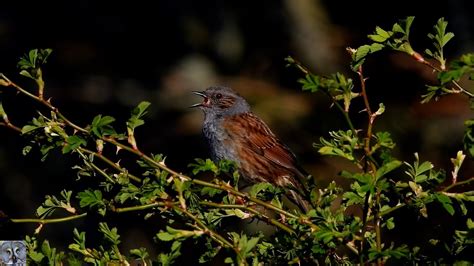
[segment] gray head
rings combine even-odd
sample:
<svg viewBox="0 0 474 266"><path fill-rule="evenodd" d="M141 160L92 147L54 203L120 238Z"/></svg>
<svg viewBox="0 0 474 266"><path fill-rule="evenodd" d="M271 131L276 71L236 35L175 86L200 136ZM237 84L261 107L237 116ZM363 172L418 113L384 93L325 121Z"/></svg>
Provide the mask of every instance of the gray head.
<svg viewBox="0 0 474 266"><path fill-rule="evenodd" d="M192 92L204 98L202 103L195 104L191 107L198 107L203 111L206 116L214 116L218 117L229 116L244 113L250 112L250 107L246 100L231 88L219 86L212 86L201 92Z"/></svg>

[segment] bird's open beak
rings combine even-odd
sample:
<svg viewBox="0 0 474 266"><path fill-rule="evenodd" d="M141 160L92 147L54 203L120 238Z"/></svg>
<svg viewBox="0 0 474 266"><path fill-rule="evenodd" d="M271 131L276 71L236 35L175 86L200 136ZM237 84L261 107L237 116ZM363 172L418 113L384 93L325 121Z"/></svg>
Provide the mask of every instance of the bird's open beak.
<svg viewBox="0 0 474 266"><path fill-rule="evenodd" d="M210 101L208 97L205 93L197 91L193 91L192 93L200 96L203 97L203 102L194 104L190 106L190 108L199 107L209 107Z"/></svg>

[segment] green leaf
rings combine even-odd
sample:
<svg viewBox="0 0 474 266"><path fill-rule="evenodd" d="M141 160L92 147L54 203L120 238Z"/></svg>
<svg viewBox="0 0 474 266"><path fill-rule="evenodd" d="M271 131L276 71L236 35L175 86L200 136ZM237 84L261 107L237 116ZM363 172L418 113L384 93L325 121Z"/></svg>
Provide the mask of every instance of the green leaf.
<svg viewBox="0 0 474 266"><path fill-rule="evenodd" d="M101 215L105 215L106 209L106 205L104 200L102 197L102 192L99 190L89 190L90 189L78 193L77 197L80 201L79 203L81 208L87 207L91 208L95 208Z"/></svg>
<svg viewBox="0 0 474 266"><path fill-rule="evenodd" d="M199 158L196 158L195 161L197 163L191 163L187 166L193 168L192 171L193 175L195 175L201 172L211 171L212 172L216 175L220 174L219 173L219 169L218 167L212 160L208 159L204 160Z"/></svg>
<svg viewBox="0 0 474 266"><path fill-rule="evenodd" d="M43 254L35 251L32 252L30 251L27 253L29 258L34 261L34 262L39 264L45 257Z"/></svg>
<svg viewBox="0 0 474 266"><path fill-rule="evenodd" d="M395 143L393 141L389 132L377 132L375 135L378 144L382 147L392 149L395 147Z"/></svg>
<svg viewBox="0 0 474 266"><path fill-rule="evenodd" d="M41 68L40 70L41 65L45 64L48 58L52 51L52 49L32 49L26 55L22 56L16 66L21 70L20 75L39 81L43 82L41 76Z"/></svg>
<svg viewBox="0 0 474 266"><path fill-rule="evenodd" d="M355 70L362 64L367 56L376 52L380 51L385 47L383 44L377 43L373 43L369 45L363 45L357 48L355 53L353 54L352 58L353 60L352 65L352 69Z"/></svg>
<svg viewBox="0 0 474 266"><path fill-rule="evenodd" d="M141 247L138 249L131 249L130 251L130 255L133 257L139 258L143 260L144 260L149 257L149 254L145 248Z"/></svg>
<svg viewBox="0 0 474 266"><path fill-rule="evenodd" d="M474 119L469 119L464 122L466 128L464 134L463 141L464 145L464 149L468 152L471 157L474 157Z"/></svg>
<svg viewBox="0 0 474 266"><path fill-rule="evenodd" d="M441 203L444 208L450 215L454 215L455 211L452 205L452 203L451 199L447 196L443 194L439 193L436 193L435 196L437 200Z"/></svg>
<svg viewBox="0 0 474 266"><path fill-rule="evenodd" d="M29 51L28 56L29 61L34 65L36 65L36 60L38 56L38 49L33 49Z"/></svg>
<svg viewBox="0 0 474 266"><path fill-rule="evenodd" d="M204 234L204 232L200 230L193 230L195 231L185 230L175 229L171 227L167 226L166 227L166 231L161 231L157 234L157 238L162 241L169 241L183 239L191 237L198 237Z"/></svg>
<svg viewBox="0 0 474 266"><path fill-rule="evenodd" d="M45 197L45 201L41 204L41 206L37 208L36 213L40 218L44 218L49 216L53 214L57 209L63 209L69 212L70 213L74 213L76 212L75 208L73 208L70 202L71 194L72 196L72 191L68 191L64 190L62 191L61 192L61 196L59 199L55 196L46 195Z"/></svg>
<svg viewBox="0 0 474 266"><path fill-rule="evenodd" d="M356 204L362 204L364 201L364 197L354 192L350 191L343 193L343 199L347 200L346 204L349 206Z"/></svg>
<svg viewBox="0 0 474 266"><path fill-rule="evenodd" d="M249 193L249 195L253 197L257 197L261 194L265 192L270 191L270 192L275 191L275 187L270 183L262 182L263 183L258 183L253 185L250 190Z"/></svg>
<svg viewBox="0 0 474 266"><path fill-rule="evenodd" d="M66 140L66 144L67 145L63 146L62 153L65 154L66 154L76 149L81 146L86 146L87 144L86 140L81 137L80 137L76 135L72 135L74 136L69 136Z"/></svg>
<svg viewBox="0 0 474 266"><path fill-rule="evenodd" d="M0 117L3 117L3 120L7 115L3 107L3 105L1 101L0 102Z"/></svg>
<svg viewBox="0 0 474 266"><path fill-rule="evenodd" d="M394 227L395 229L394 217L390 217L390 218L386 220L386 223L387 229L392 230Z"/></svg>
<svg viewBox="0 0 474 266"><path fill-rule="evenodd" d="M103 233L105 239L112 243L114 245L116 245L120 244L120 234L119 236L118 231L115 227L111 229L109 227L106 222L103 222L99 223L99 232Z"/></svg>
<svg viewBox="0 0 474 266"><path fill-rule="evenodd" d="M172 243L171 251L168 253L160 253L158 256L158 261L160 264L161 265L166 266L171 265L175 265L175 261L181 254L180 250L181 248L181 242L177 241L176 241Z"/></svg>
<svg viewBox="0 0 474 266"><path fill-rule="evenodd" d="M235 216L241 219L246 219L250 217L251 215L248 213L241 211L243 210L237 209L224 209L225 213L230 216Z"/></svg>
<svg viewBox="0 0 474 266"><path fill-rule="evenodd" d="M383 176L397 168L401 165L402 165L402 162L397 160L393 160L393 161L387 163L383 165L377 170L376 174L376 178L378 179Z"/></svg>
<svg viewBox="0 0 474 266"><path fill-rule="evenodd" d="M351 161L356 160L353 154L359 145L357 136L353 136L353 132L349 130L347 131L343 131L341 130L336 132L334 131L329 132L331 139L328 141L321 137L320 140L320 144L314 144L320 154L325 155L337 156L345 158Z"/></svg>
<svg viewBox="0 0 474 266"><path fill-rule="evenodd" d="M21 131L22 131L22 134L26 134L35 130L39 128L38 126L30 125L27 125L23 126L23 127Z"/></svg>
<svg viewBox="0 0 474 266"><path fill-rule="evenodd" d="M131 129L133 131L135 128L144 124L144 120L141 119L147 112L148 107L150 106L150 102L144 101L140 103L139 103L137 107L132 110L132 114L130 118L127 122L127 127Z"/></svg>
<svg viewBox="0 0 474 266"><path fill-rule="evenodd" d="M224 191L220 189L217 189L209 187L203 187L200 192L201 192L201 195L207 195L211 197L215 196L216 195L224 193Z"/></svg>
<svg viewBox="0 0 474 266"><path fill-rule="evenodd" d="M110 116L106 116L102 117L102 115L97 115L93 120L91 125L90 132L93 132L96 136L100 138L106 135L115 135L116 133L112 126L111 125L115 120L116 119Z"/></svg>
<svg viewBox="0 0 474 266"><path fill-rule="evenodd" d="M170 241L174 239L174 235L167 232L162 231L157 234L158 239L160 239L162 241Z"/></svg>

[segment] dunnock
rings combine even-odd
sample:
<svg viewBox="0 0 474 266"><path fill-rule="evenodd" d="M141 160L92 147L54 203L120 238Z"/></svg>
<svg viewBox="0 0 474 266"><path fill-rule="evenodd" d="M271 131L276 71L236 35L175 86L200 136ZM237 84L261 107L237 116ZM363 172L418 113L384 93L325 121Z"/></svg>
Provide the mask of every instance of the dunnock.
<svg viewBox="0 0 474 266"><path fill-rule="evenodd" d="M289 189L289 199L306 212L310 204L301 196L305 195L302 183L307 176L304 170L297 164L295 156L286 145L282 143L262 120L250 111L250 107L246 100L230 88L217 86L207 88L204 92L192 92L203 97L203 102L194 105L191 107L199 107L204 113L203 133L210 147L212 159L216 161L224 159L236 162L241 177L249 183L266 182Z"/></svg>

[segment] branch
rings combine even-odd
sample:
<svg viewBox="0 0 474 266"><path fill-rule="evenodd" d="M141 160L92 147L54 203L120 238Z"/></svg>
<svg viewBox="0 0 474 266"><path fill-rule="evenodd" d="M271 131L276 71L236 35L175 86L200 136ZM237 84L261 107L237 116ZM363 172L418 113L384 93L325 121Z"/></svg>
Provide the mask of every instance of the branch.
<svg viewBox="0 0 474 266"><path fill-rule="evenodd" d="M235 204L225 204L206 201L200 201L199 204L212 207L226 209L239 209L244 210L250 212L256 216L261 220L262 220L279 228L289 233L290 234L294 234L295 232L294 230L282 223L259 212L258 211L247 206Z"/></svg>
<svg viewBox="0 0 474 266"><path fill-rule="evenodd" d="M109 159L103 155L97 152L92 151L86 148L80 147L77 149L82 152L90 154L98 158L112 167L122 173L126 173L129 178L135 181L140 182L141 182L141 179L138 177L130 173L124 169L122 168L117 164L113 162Z"/></svg>
<svg viewBox="0 0 474 266"><path fill-rule="evenodd" d="M81 157L82 157L86 164L89 164L92 168L98 172L103 176L110 182L114 184L116 181L108 174L103 170L101 169L92 162L87 160L89 159L85 156L79 149L77 151Z"/></svg>
<svg viewBox="0 0 474 266"><path fill-rule="evenodd" d="M442 190L442 192L446 192L452 189L453 188L467 184L474 181L474 176L466 180L454 183L446 187Z"/></svg>
<svg viewBox="0 0 474 266"><path fill-rule="evenodd" d="M84 217L87 216L87 213L82 213L82 214L71 216L66 217L62 218L46 219L39 219L41 218L35 219L36 218L30 219L10 219L11 222L16 223L37 223L44 224L53 223L57 223L69 221L79 219Z"/></svg>
<svg viewBox="0 0 474 266"><path fill-rule="evenodd" d="M175 202L155 202L148 204L135 206L118 208L113 208L112 210L117 213L129 212L134 211L138 211L152 208L157 207L171 207L174 205L179 204Z"/></svg>
<svg viewBox="0 0 474 266"><path fill-rule="evenodd" d="M442 70L433 64L429 61L423 58L420 54L415 52L412 56L414 58L419 62L429 67L439 73L440 72L444 71ZM461 92L467 95L468 97L473 98L474 98L474 94L468 91L461 86L457 81L453 80L450 82Z"/></svg>
<svg viewBox="0 0 474 266"><path fill-rule="evenodd" d="M3 126L11 129L21 134L21 129L18 127L12 124L8 121L9 122L0 122L0 126Z"/></svg>
<svg viewBox="0 0 474 266"><path fill-rule="evenodd" d="M81 132L83 133L87 133L89 132L85 129L73 123L64 116L56 107L51 104L50 100L46 100L31 93L21 87L7 78L4 74L0 73L0 77L4 79L8 84L8 86L14 87L16 89L20 92L24 94L38 102L44 105L52 111L56 113L64 122L76 130Z"/></svg>
<svg viewBox="0 0 474 266"><path fill-rule="evenodd" d="M110 137L101 137L102 140L134 154L138 156L155 167L168 172L173 176L193 183L199 185L214 188L225 191L234 195L239 196L271 210L291 218L297 219L300 223L308 225L315 230L319 229L317 226L307 219L288 212L278 207L253 197L251 197L247 194L236 190L228 186L210 183L202 180L194 179L188 176L179 173L169 168L162 162L157 162L152 158L146 155L137 148L130 147L121 143ZM78 131L89 135L89 131L73 123L64 116L60 112L56 107L51 104L49 100L47 101L27 91L16 84L10 81L7 77L0 73L0 77L7 81L8 85L16 88L19 92L24 94L47 107L58 115L68 125ZM102 160L110 165L114 163L104 157L98 156ZM109 176L102 171L99 171L103 176ZM81 151L87 152L85 148Z"/></svg>
<svg viewBox="0 0 474 266"><path fill-rule="evenodd" d="M205 234L209 235L213 240L221 245L225 246L234 250L237 252L239 251L233 246L234 245L222 236L206 226L201 220L196 217L191 213L185 209L181 208L178 203L178 205L173 206L173 209L175 209L175 211L181 212L183 213L190 218L196 223L198 227L202 229Z"/></svg>
<svg viewBox="0 0 474 266"><path fill-rule="evenodd" d="M354 135L358 134L348 114L344 109L334 98L328 91L322 90L332 101L333 104L340 110L349 126ZM308 74L312 74L312 72L307 67L297 60L292 57L289 57L289 62L293 64L301 71L306 75Z"/></svg>
<svg viewBox="0 0 474 266"><path fill-rule="evenodd" d="M319 229L317 226L308 220L286 211L276 206L256 198L252 197L245 193L239 191L225 184L218 184L212 183L197 179L193 179L190 177L177 172L169 168L162 162L157 162L150 157L146 155L138 149L133 149L133 148L118 142L111 138L104 138L104 141L108 142L114 145L134 154L138 156L153 166L168 172L173 176L193 183L199 185L213 188L225 191L236 196L238 196L281 214L285 215L285 216L297 219L303 224L309 225L311 227L315 230Z"/></svg>

